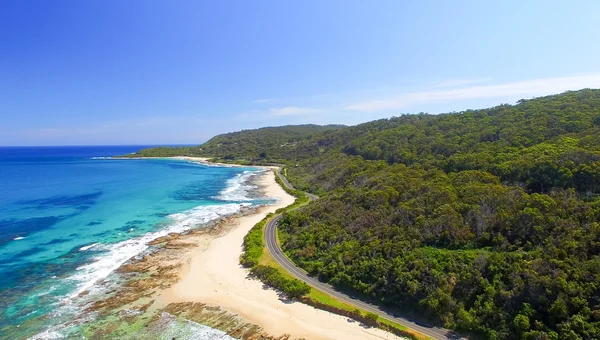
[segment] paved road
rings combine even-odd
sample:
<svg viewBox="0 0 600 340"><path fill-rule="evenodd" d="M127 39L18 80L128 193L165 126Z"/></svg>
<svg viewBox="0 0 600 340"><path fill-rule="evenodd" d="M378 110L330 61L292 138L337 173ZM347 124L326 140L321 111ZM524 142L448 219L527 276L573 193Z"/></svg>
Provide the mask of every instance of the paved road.
<svg viewBox="0 0 600 340"><path fill-rule="evenodd" d="M298 267L290 260L285 255L277 242L276 233L277 224L281 217L280 214L269 221L265 230L265 236L267 249L276 261L298 279L305 282L311 286L324 292L342 301L359 307L369 312L376 313L379 317L402 325L421 333L434 339L461 339L461 337L449 330L443 328L431 327L416 320L412 320L407 318L392 315L382 310L377 306L351 297L334 289L331 285L322 282L310 276L304 271ZM287 180L278 169L277 174L288 188L295 189ZM306 193L312 201L316 200L318 197L314 195Z"/></svg>

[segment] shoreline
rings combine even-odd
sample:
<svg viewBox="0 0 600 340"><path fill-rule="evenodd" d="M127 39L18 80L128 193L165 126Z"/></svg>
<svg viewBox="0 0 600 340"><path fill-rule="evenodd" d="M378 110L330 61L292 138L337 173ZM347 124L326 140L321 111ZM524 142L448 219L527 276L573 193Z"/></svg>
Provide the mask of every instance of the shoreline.
<svg viewBox="0 0 600 340"><path fill-rule="evenodd" d="M260 166L255 166L235 164L212 162L208 161L212 158L205 157L201 157L181 156L174 156L170 157L167 158L171 159L174 159L187 161L200 163L204 165L212 166L233 167L247 167L266 168L270 168L272 167Z"/></svg>
<svg viewBox="0 0 600 340"><path fill-rule="evenodd" d="M178 160L191 162L209 166L230 167L244 167L266 169L277 169L277 166L253 165L246 165L230 163L225 163L213 162L209 160L213 158L205 157L181 156L152 157L148 157L140 156L138 157L110 157L110 159L119 160L130 160L153 159Z"/></svg>
<svg viewBox="0 0 600 340"><path fill-rule="evenodd" d="M174 159L186 161L194 162L209 166L235 167L246 167L264 169L276 170L280 167L271 165L246 165L227 163L222 163L209 161L212 158L204 157L179 156L174 156L172 157L167 157L170 159Z"/></svg>
<svg viewBox="0 0 600 340"><path fill-rule="evenodd" d="M347 339L351 340L370 339L403 339L392 334L376 328L365 328L359 323L342 316L309 306L300 302L283 300L276 291L263 285L259 280L249 277L249 271L239 263L244 238L250 229L269 213L293 203L295 198L287 193L275 180L274 167L252 167L267 169L253 181L263 196L277 199L274 204L254 207L220 219L211 226L177 234L171 234L148 243L157 248L140 259L132 259L118 268L115 272L128 280L123 286L90 305L85 311L104 316L125 311L140 313L142 319L152 320L165 313L179 312L175 316L225 331L238 338L249 338L241 329L251 329L261 335L263 339L283 336L282 339ZM188 157L169 157L182 160L217 165L204 158ZM95 332L99 329L97 325L89 325ZM199 311L190 314L189 310Z"/></svg>
<svg viewBox="0 0 600 340"><path fill-rule="evenodd" d="M260 178L259 185L267 197L277 198L277 203L265 207L254 214L238 217L233 221L236 225L227 233L210 241L204 249L194 249L179 273L180 278L177 283L161 292L160 297L164 304L194 302L220 306L223 310L239 315L245 321L258 325L267 333L275 335L289 334L293 338L322 339L402 339L394 335L376 328L364 328L357 322L350 321L344 317L295 301L282 300L275 290L266 287L259 280L249 277L249 271L239 263L239 258L242 253L243 238L255 224L259 222L269 213L293 203L295 198L284 191L275 180L274 171L269 171Z"/></svg>

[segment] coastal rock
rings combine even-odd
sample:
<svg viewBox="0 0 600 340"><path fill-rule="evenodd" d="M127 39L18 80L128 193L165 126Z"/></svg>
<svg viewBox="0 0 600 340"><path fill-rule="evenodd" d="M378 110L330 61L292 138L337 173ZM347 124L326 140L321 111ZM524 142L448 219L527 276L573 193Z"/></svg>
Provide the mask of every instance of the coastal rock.
<svg viewBox="0 0 600 340"><path fill-rule="evenodd" d="M173 240L178 239L180 236L180 234L176 233L170 233L168 235L156 238L156 239L151 241L146 244L149 245L156 245L167 242Z"/></svg>
<svg viewBox="0 0 600 340"><path fill-rule="evenodd" d="M170 241L166 244L165 248L170 249L177 249L188 248L196 246L196 243L177 242Z"/></svg>
<svg viewBox="0 0 600 340"><path fill-rule="evenodd" d="M116 270L117 273L138 273L147 272L150 267L152 266L150 263L141 261L139 262L128 263L123 265Z"/></svg>

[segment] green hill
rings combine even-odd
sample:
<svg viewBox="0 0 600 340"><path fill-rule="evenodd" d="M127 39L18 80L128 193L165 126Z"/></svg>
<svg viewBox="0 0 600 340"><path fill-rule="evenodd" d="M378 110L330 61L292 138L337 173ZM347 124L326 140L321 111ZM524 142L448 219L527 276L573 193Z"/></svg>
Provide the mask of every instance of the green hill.
<svg viewBox="0 0 600 340"><path fill-rule="evenodd" d="M280 229L284 249L295 262L313 275L338 287L395 308L428 317L452 328L471 331L492 339L600 339L600 90L585 89L487 109L437 115L408 115L351 126L294 135L280 129L271 142L272 130L264 129L217 136L202 147L205 154L221 157L261 160L261 156L289 164L287 171L290 181L299 188L319 194L320 200L283 217Z"/></svg>
<svg viewBox="0 0 600 340"><path fill-rule="evenodd" d="M341 125L328 125L324 126L308 124L306 125L293 125L277 127L268 127L252 130L247 130L219 135L214 137L207 142L200 146L180 147L162 147L145 149L131 156L144 157L191 156L204 156L217 157L227 160L235 159L246 162L254 162L282 160L288 157L289 151L294 149L299 141L309 139L316 134L345 127Z"/></svg>

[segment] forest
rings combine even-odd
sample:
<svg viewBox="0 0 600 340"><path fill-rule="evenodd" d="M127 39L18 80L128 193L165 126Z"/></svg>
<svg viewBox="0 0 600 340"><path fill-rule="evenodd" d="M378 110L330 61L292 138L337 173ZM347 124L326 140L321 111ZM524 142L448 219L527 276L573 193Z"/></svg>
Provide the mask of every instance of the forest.
<svg viewBox="0 0 600 340"><path fill-rule="evenodd" d="M206 143L200 146L174 147L159 147L142 150L128 157L158 157L181 156L204 156L217 157L226 160L237 159L258 162L265 161L275 157L279 159L287 157L286 153L294 148L299 141L306 140L319 133L344 127L343 125L329 125L323 126L309 124L305 125L293 125L277 127L267 127L254 130L246 130L219 135L214 137Z"/></svg>
<svg viewBox="0 0 600 340"><path fill-rule="evenodd" d="M408 313L417 313L450 328L469 332L491 339L600 339L600 90L585 89L484 109L436 115L423 114L405 115L347 127L336 126L310 130L288 134L282 127L219 136L192 150L200 155L241 162L286 164L288 178L296 187L319 195L320 199L303 208L286 213L279 226L283 247L289 257L312 275L341 289ZM189 154L190 150L170 150L174 154ZM147 156L156 153L155 149L143 151Z"/></svg>

